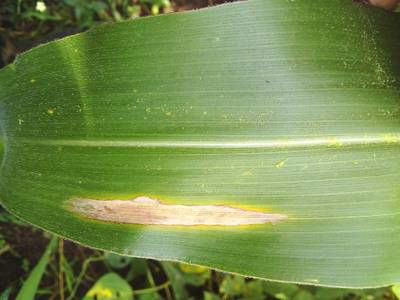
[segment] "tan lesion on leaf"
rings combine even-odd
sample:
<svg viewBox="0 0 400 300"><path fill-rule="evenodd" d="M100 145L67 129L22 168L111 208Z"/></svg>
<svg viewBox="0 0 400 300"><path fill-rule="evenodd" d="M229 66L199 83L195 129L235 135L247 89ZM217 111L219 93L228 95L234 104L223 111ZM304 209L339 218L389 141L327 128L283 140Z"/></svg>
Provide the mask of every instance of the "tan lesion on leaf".
<svg viewBox="0 0 400 300"><path fill-rule="evenodd" d="M77 198L70 200L70 209L81 216L92 219L116 223L130 224L153 225L198 226L196 225L216 226L230 226L251 225L272 223L273 224L285 220L288 216L281 214L268 214L260 212L227 206L213 205L186 205L164 204L157 200L145 196L141 196L131 200L100 200Z"/></svg>
<svg viewBox="0 0 400 300"><path fill-rule="evenodd" d="M393 10L398 6L399 2L399 0L369 0L370 3L375 6L381 7L386 9Z"/></svg>

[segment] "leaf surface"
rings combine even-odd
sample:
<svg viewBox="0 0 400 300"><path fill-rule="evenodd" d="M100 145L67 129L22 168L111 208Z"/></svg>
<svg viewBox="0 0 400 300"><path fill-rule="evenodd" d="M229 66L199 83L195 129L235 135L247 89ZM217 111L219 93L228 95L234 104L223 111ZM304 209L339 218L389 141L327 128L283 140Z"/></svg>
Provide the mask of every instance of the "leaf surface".
<svg viewBox="0 0 400 300"><path fill-rule="evenodd" d="M400 281L400 187L400 15L362 6L347 0L267 0L253 0L182 14L173 14L102 26L91 31L41 46L21 55L15 63L0 71L0 122L5 142L0 181L0 198L6 208L30 223L88 246L127 255L185 262L270 280L342 287L371 287L391 284ZM118 218L98 218L95 213L116 212L108 206L86 205L81 212L71 209L74 199L109 200L131 200L149 198L169 207L227 207L226 212L239 211L286 216L278 222L232 226L187 226L153 224L117 223ZM144 210L155 219L154 210Z"/></svg>

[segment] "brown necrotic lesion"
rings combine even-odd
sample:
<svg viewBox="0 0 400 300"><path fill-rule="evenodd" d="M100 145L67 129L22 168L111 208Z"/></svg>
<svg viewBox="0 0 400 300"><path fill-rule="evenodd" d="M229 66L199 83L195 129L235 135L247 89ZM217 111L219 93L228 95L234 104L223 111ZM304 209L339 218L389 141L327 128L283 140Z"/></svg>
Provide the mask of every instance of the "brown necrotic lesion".
<svg viewBox="0 0 400 300"><path fill-rule="evenodd" d="M354 0L352 1L359 2L360 2L373 5L375 6L384 8L390 10L395 10L399 3L399 0Z"/></svg>
<svg viewBox="0 0 400 300"><path fill-rule="evenodd" d="M69 206L71 210L86 218L116 223L132 224L153 225L197 226L195 225L217 226L233 226L275 223L285 220L288 216L281 214L270 214L244 209L227 206L213 205L178 205L164 204L157 200L147 197L142 196L131 200L100 200L76 198L71 200Z"/></svg>

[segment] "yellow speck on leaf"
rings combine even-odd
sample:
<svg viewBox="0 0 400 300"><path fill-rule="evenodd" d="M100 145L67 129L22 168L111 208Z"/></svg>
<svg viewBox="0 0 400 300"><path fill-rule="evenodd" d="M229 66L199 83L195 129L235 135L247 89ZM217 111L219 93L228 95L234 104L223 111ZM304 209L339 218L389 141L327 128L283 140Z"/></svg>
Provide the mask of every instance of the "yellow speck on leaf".
<svg viewBox="0 0 400 300"><path fill-rule="evenodd" d="M275 165L275 167L279 169L283 168L288 160L289 159L285 159L283 160L277 161Z"/></svg>
<svg viewBox="0 0 400 300"><path fill-rule="evenodd" d="M94 297L95 296L98 298L102 299L107 298L112 299L113 297L113 293L110 289L101 287L102 286L99 286L89 291L87 295L90 297Z"/></svg>
<svg viewBox="0 0 400 300"><path fill-rule="evenodd" d="M241 174L244 176L251 176L254 174L250 171L246 171Z"/></svg>
<svg viewBox="0 0 400 300"><path fill-rule="evenodd" d="M166 112L165 115L167 116L171 116L173 114L170 112Z"/></svg>
<svg viewBox="0 0 400 300"><path fill-rule="evenodd" d="M329 146L335 147L339 147L343 146L343 143L339 140L336 138L331 138L330 140L329 138L328 145Z"/></svg>
<svg viewBox="0 0 400 300"><path fill-rule="evenodd" d="M35 83L37 81L35 79L31 79L30 81L31 83Z"/></svg>
<svg viewBox="0 0 400 300"><path fill-rule="evenodd" d="M179 266L182 271L186 273L197 273L197 274L206 272L208 269L204 267L200 266L191 265L187 264L180 264Z"/></svg>
<svg viewBox="0 0 400 300"><path fill-rule="evenodd" d="M55 113L55 109L51 108L50 107L47 111L47 112L49 115L53 115Z"/></svg>
<svg viewBox="0 0 400 300"><path fill-rule="evenodd" d="M399 143L400 141L399 137L395 135L391 134L387 134L385 135L384 136L384 141L388 143Z"/></svg>

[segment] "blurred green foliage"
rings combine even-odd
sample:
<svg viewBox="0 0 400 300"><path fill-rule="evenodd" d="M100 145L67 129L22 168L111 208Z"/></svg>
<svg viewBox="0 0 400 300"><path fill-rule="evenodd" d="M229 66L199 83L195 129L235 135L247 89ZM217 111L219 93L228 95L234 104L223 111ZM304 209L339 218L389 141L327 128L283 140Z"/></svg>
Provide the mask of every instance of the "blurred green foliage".
<svg viewBox="0 0 400 300"><path fill-rule="evenodd" d="M30 34L26 29L36 27L32 34L37 34L51 26L59 25L64 26L70 26L76 28L85 29L93 26L95 22L114 21L118 21L125 19L134 18L151 12L157 14L171 7L170 0L58 0L3 0L1 4L1 14L2 30L12 28L15 34Z"/></svg>
<svg viewBox="0 0 400 300"><path fill-rule="evenodd" d="M3 48L2 53L2 59L4 63L8 63L14 58L15 54L28 49L38 44L61 36L83 31L92 27L98 23L119 21L134 18L145 15L155 15L172 11L173 8L170 0L0 0L0 48Z"/></svg>
<svg viewBox="0 0 400 300"><path fill-rule="evenodd" d="M23 284L22 287L18 293L16 300L34 300L38 287L49 262L52 253L56 247L58 241L57 237L53 236L46 249L43 255L26 280Z"/></svg>

